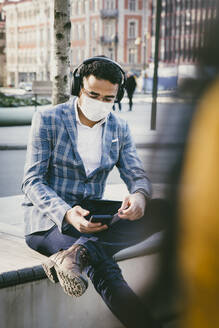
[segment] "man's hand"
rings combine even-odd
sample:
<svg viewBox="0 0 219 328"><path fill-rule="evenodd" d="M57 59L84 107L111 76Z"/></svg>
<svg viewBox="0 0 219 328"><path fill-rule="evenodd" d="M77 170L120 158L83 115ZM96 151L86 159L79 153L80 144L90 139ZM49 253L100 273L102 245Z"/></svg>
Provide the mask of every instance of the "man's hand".
<svg viewBox="0 0 219 328"><path fill-rule="evenodd" d="M125 199L124 199L121 207L118 211L118 215L121 219L136 220L141 218L144 214L146 206L146 200L145 196L141 193L137 192L138 193L131 194L125 197Z"/></svg>
<svg viewBox="0 0 219 328"><path fill-rule="evenodd" d="M84 233L92 233L99 232L108 228L107 225L103 225L100 223L94 223L87 221L84 217L88 215L89 213L89 211L84 209L81 207L77 205L78 206L75 206L71 209L66 212L65 217L65 221L70 224L74 226L79 232Z"/></svg>

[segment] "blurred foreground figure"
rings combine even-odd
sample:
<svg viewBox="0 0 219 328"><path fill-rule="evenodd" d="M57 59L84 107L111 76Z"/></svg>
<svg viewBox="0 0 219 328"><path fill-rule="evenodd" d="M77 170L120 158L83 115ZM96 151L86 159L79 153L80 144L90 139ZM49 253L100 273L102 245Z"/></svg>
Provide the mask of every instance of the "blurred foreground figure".
<svg viewBox="0 0 219 328"><path fill-rule="evenodd" d="M181 226L180 257L181 269L184 275L184 281L187 292L186 297L186 315L182 327L189 328L198 328L219 327L219 315L218 311L219 301L219 259L218 255L219 247L219 203L218 199L219 191L219 107L219 78L208 90L198 106L191 133L185 164L183 180L183 189L181 193Z"/></svg>
<svg viewBox="0 0 219 328"><path fill-rule="evenodd" d="M210 24L206 24L205 29L204 47L200 50L199 59L199 75L204 85L204 90L199 88L199 101L193 121L189 136L189 141L186 151L182 176L182 187L180 195L179 219L180 223L179 252L179 271L183 273L182 277L184 282L186 311L181 327L186 328L198 328L219 327L219 259L218 255L219 247L219 203L218 199L219 191L219 86L219 48L217 40L217 34L219 30L218 2L214 14L214 21ZM200 84L200 78L196 82Z"/></svg>
<svg viewBox="0 0 219 328"><path fill-rule="evenodd" d="M171 208L169 215L170 223L166 233L166 239L162 250L160 274L154 289L156 297L164 308L169 298L174 297L179 304L178 308L181 314L178 318L178 325L173 326L179 328L202 328L219 327L219 259L218 255L219 247L219 203L218 199L219 191L219 76L219 47L216 37L219 30L218 8L215 8L213 22L206 21L205 31L200 37L199 44L204 45L201 49L196 49L198 57L197 76L187 81L179 91L184 98L188 97L194 100L187 118L182 116L187 114L176 110L174 114L180 119L174 121L174 128L184 131L182 140L184 145L176 155L176 165L172 166L169 159L169 176L166 181L174 188L166 196L170 202ZM180 122L175 125L175 121ZM193 117L193 108L195 113Z"/></svg>

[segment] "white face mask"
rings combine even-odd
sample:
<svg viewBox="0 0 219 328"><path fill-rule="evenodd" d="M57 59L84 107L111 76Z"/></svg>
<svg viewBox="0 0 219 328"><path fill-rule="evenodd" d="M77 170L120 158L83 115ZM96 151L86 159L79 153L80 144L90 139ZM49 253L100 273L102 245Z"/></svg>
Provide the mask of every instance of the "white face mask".
<svg viewBox="0 0 219 328"><path fill-rule="evenodd" d="M112 108L113 103L111 102L103 102L89 97L84 94L81 95L81 99L82 105L81 103L80 108L82 112L89 120L97 122L98 121L107 117L110 112Z"/></svg>

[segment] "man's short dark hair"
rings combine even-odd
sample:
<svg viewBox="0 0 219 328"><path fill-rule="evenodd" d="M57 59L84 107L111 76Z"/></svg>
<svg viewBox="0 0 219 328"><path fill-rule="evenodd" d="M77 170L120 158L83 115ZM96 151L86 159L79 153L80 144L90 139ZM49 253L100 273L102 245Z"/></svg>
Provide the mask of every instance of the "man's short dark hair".
<svg viewBox="0 0 219 328"><path fill-rule="evenodd" d="M79 72L81 80L83 81L83 77L87 77L91 75L93 75L98 79L106 80L112 83L113 84L121 84L123 80L122 72L121 71L116 65L110 62L104 61L105 60L101 61L97 60L99 61L94 61L90 63L84 64L80 67Z"/></svg>

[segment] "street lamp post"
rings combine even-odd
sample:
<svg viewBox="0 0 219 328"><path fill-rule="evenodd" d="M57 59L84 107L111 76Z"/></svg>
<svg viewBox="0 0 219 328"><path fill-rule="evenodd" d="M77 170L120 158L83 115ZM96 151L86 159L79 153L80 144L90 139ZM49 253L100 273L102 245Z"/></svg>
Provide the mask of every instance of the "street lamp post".
<svg viewBox="0 0 219 328"><path fill-rule="evenodd" d="M156 122L157 104L157 98L158 78L158 63L159 51L160 31L161 10L162 6L161 5L161 0L157 0L156 17L156 30L155 47L154 66L153 86L152 97L151 119L151 130L156 130Z"/></svg>

